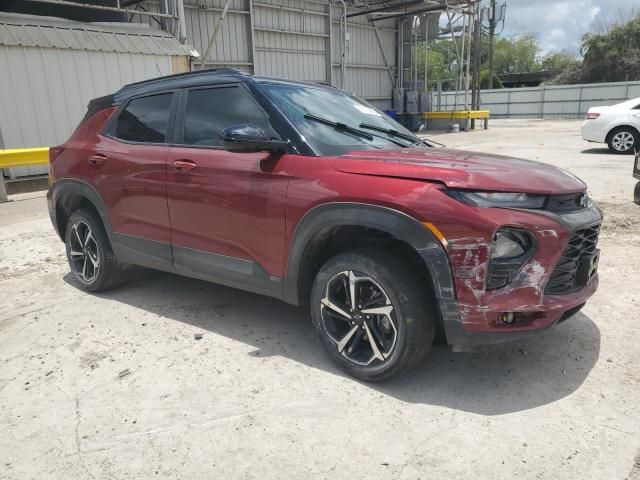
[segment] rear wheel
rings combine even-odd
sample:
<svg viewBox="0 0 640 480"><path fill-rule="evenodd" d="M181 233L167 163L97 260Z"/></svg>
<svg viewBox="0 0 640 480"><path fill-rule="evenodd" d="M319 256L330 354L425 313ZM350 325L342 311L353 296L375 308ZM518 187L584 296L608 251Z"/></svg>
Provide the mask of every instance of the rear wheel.
<svg viewBox="0 0 640 480"><path fill-rule="evenodd" d="M386 253L373 250L358 250L337 255L323 266L315 279L311 296L311 313L315 329L331 358L343 369L355 377L368 381L379 381L400 373L415 365L428 351L433 342L436 322L433 306L426 286L404 261Z"/></svg>
<svg viewBox="0 0 640 480"><path fill-rule="evenodd" d="M101 221L95 213L89 210L82 209L74 212L67 223L65 238L67 256L70 267L72 273L83 289L96 292L111 288L123 282L128 267L118 262L113 252L107 235Z"/></svg>
<svg viewBox="0 0 640 480"><path fill-rule="evenodd" d="M640 205L640 182L638 182L635 187L634 190L634 202L638 205Z"/></svg>
<svg viewBox="0 0 640 480"><path fill-rule="evenodd" d="M610 150L615 153L622 154L632 153L636 148L640 148L640 135L636 130L629 127L621 127L614 130L609 134L607 142Z"/></svg>

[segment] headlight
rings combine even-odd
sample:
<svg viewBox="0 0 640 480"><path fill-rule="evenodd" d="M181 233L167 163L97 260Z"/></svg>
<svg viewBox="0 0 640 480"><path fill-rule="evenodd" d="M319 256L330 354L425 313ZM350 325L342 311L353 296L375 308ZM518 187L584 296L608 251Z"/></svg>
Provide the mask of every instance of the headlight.
<svg viewBox="0 0 640 480"><path fill-rule="evenodd" d="M534 241L532 236L527 230L512 228L502 228L497 231L491 244L489 265L487 274L486 285L486 290L493 290L504 287L511 282L516 275L531 257L534 251Z"/></svg>
<svg viewBox="0 0 640 480"><path fill-rule="evenodd" d="M547 198L545 195L521 193L497 192L486 192L455 190L445 190L449 195L464 203L477 207L488 208L493 207L514 208L537 209L543 208Z"/></svg>

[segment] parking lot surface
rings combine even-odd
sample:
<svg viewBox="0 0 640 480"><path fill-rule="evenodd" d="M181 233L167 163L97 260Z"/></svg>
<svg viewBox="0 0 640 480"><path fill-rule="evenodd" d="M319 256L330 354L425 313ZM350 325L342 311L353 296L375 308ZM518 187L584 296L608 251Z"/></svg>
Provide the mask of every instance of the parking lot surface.
<svg viewBox="0 0 640 480"><path fill-rule="evenodd" d="M620 479L639 476L633 470L640 447L640 351L638 338L640 311L640 207L633 204L632 157L611 155L604 147L582 142L576 121L504 121L492 122L490 131L436 135L436 140L452 146L542 161L563 167L587 181L591 195L606 213L601 241L600 290L579 315L540 336L511 344L460 350L438 345L415 372L382 384L364 384L343 374L332 365L314 336L307 311L271 299L191 279L150 271L141 272L124 287L98 295L81 292L69 272L63 246L51 228L43 193L19 195L0 207L0 479L285 478L406 479L433 478Z"/></svg>

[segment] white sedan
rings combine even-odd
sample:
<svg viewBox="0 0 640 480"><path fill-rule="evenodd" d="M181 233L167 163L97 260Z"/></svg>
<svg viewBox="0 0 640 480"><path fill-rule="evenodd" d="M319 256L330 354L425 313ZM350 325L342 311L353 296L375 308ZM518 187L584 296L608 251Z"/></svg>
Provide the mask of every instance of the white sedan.
<svg viewBox="0 0 640 480"><path fill-rule="evenodd" d="M589 109L581 130L583 139L590 142L607 143L611 151L615 153L631 153L636 149L640 149L640 97L625 102L610 106L593 107Z"/></svg>

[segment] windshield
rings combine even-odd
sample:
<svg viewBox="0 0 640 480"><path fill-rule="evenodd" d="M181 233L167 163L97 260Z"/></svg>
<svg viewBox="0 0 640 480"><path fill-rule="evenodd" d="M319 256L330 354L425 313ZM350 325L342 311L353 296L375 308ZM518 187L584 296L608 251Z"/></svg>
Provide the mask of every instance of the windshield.
<svg viewBox="0 0 640 480"><path fill-rule="evenodd" d="M267 83L262 85L274 102L293 123L315 151L321 155L337 155L356 150L381 149L395 149L410 146L424 146L416 136L382 112L363 100L342 91L336 89L308 86Z"/></svg>

